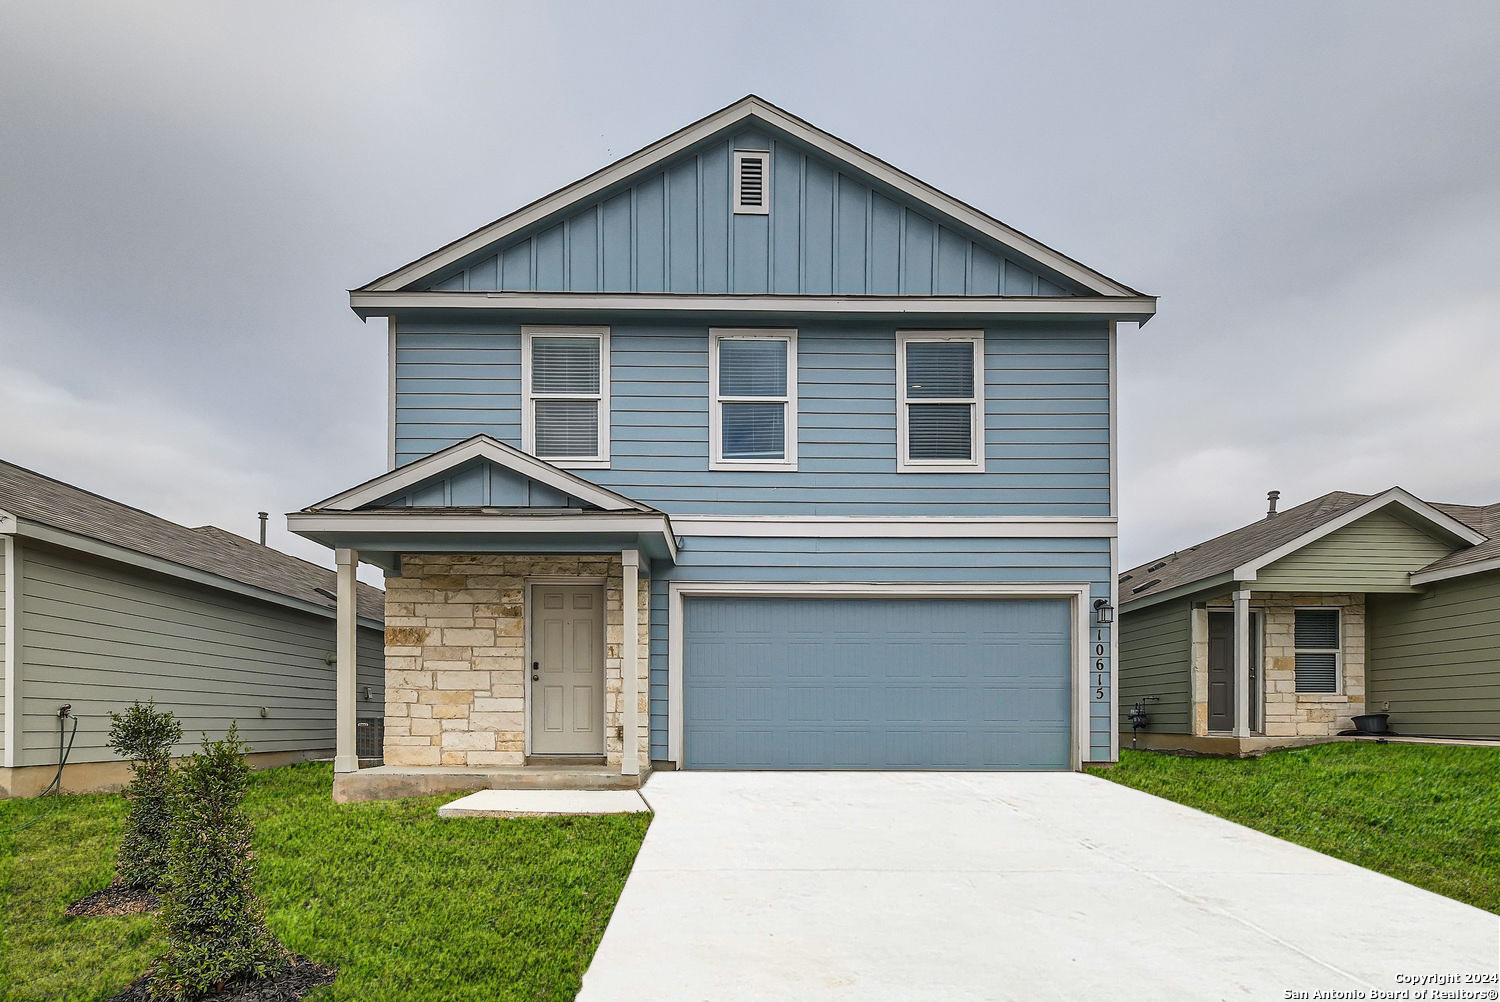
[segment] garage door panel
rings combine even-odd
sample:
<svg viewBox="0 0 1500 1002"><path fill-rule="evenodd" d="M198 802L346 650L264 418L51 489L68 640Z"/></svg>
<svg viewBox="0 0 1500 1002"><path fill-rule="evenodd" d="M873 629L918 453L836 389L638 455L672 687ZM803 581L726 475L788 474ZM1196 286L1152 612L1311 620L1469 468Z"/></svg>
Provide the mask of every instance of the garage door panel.
<svg viewBox="0 0 1500 1002"><path fill-rule="evenodd" d="M684 765L689 768L926 769L1066 768L1069 761L1071 697L1071 606L1066 600L996 599L689 597L684 601Z"/></svg>

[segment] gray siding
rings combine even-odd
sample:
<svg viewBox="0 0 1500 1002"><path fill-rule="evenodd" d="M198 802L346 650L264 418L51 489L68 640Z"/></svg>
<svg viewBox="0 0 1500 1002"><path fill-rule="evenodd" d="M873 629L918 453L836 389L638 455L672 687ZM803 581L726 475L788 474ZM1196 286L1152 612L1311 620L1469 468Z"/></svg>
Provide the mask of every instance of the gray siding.
<svg viewBox="0 0 1500 1002"><path fill-rule="evenodd" d="M675 565L656 564L651 571L650 650L650 701L652 758L665 759L668 753L668 642L669 584L673 581L748 582L958 582L979 584L1017 582L1088 582L1094 598L1108 597L1111 571L1107 538L1051 539L986 539L721 537L689 536ZM1106 677L1104 700L1090 700L1090 758L1100 761L1110 759L1110 701L1114 684ZM1112 652L1105 651L1106 662L1112 664Z"/></svg>
<svg viewBox="0 0 1500 1002"><path fill-rule="evenodd" d="M637 177L630 184L552 218L445 271L423 287L443 291L511 291L1054 296L1078 294L1084 290L1025 261L999 243L961 229L895 191L872 185L828 158L786 138L747 130L713 139ZM770 149L772 158L771 212L767 215L732 214L731 167L734 149Z"/></svg>
<svg viewBox="0 0 1500 1002"><path fill-rule="evenodd" d="M106 744L110 711L119 712L133 700L151 698L177 715L185 731L181 755L196 749L203 733L218 738L234 719L254 753L332 749L334 742L334 668L325 661L334 651L333 620L58 550L28 547L23 567L22 736L17 765L56 763L59 705L70 702L80 721L70 762L109 761L116 757ZM379 715L384 701L383 638L376 630L360 629L359 685L372 687L372 699L358 703L360 714Z"/></svg>
<svg viewBox="0 0 1500 1002"><path fill-rule="evenodd" d="M1367 610L1366 704L1372 712L1380 712L1388 701L1392 728L1401 734L1500 738L1500 573L1488 573L1434 583L1421 596L1369 596Z"/></svg>
<svg viewBox="0 0 1500 1002"><path fill-rule="evenodd" d="M799 467L794 473L709 471L708 329L663 323L612 327L612 464L608 470L580 470L587 479L673 513L1109 515L1109 427L1108 332L1103 323L994 322L985 335L985 472L977 474L897 473L896 331L899 326L824 322L799 327ZM468 324L402 323L397 340L397 463L411 462L481 432L520 447L520 327L476 321Z"/></svg>
<svg viewBox="0 0 1500 1002"><path fill-rule="evenodd" d="M1157 696L1160 702L1145 706L1152 719L1148 730L1163 733L1191 733L1191 602L1187 599L1178 599L1121 615L1119 625L1119 665L1120 727L1128 730L1128 715L1134 703L1145 696Z"/></svg>

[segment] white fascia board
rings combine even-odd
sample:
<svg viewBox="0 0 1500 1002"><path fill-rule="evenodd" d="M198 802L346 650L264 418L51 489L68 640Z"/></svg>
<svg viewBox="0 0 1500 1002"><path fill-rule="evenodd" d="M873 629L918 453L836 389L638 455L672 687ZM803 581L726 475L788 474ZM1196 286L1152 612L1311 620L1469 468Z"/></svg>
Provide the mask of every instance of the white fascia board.
<svg viewBox="0 0 1500 1002"><path fill-rule="evenodd" d="M360 317L388 316L397 311L426 309L549 312L610 315L663 312L716 313L741 315L762 313L779 317L843 315L940 316L1007 315L1033 317L1092 317L1143 322L1156 312L1155 297L1014 297L992 296L939 297L676 294L636 293L564 293L357 291L350 294L350 306Z"/></svg>
<svg viewBox="0 0 1500 1002"><path fill-rule="evenodd" d="M38 523L20 521L14 535L42 542L157 573L330 619L335 618L335 609L307 601L119 546ZM375 629L384 629L383 622L361 617L360 624Z"/></svg>
<svg viewBox="0 0 1500 1002"><path fill-rule="evenodd" d="M4 510L0 510L0 535L10 535L15 533L17 528L17 518L11 513Z"/></svg>
<svg viewBox="0 0 1500 1002"><path fill-rule="evenodd" d="M1410 577L1410 583L1415 586L1491 571L1500 570L1500 556L1486 560L1430 571L1413 572Z"/></svg>
<svg viewBox="0 0 1500 1002"><path fill-rule="evenodd" d="M1090 585L1086 583L1027 582L982 584L966 583L861 582L717 582L669 581L668 592L668 758L680 768L684 768L684 652L685 646L684 599L700 597L760 596L826 598L930 598L941 597L992 598L1066 598L1072 600L1074 623L1072 634L1071 709L1073 732L1070 744L1070 768L1077 771L1087 759L1090 725L1088 701Z"/></svg>
<svg viewBox="0 0 1500 1002"><path fill-rule="evenodd" d="M396 510L370 512L344 511L288 513L288 530L300 535L345 533L362 535L375 534L452 535L457 534L510 535L533 533L569 536L645 533L662 533L672 559L678 555L671 520L664 513L642 513L557 515L445 513L424 512L407 514Z"/></svg>
<svg viewBox="0 0 1500 1002"><path fill-rule="evenodd" d="M648 507L511 447L486 435L480 434L373 479L311 506L315 510L351 511L409 487L477 458L485 459L608 511L652 511Z"/></svg>
<svg viewBox="0 0 1500 1002"><path fill-rule="evenodd" d="M1112 538L1117 534L1116 520L1108 517L902 516L745 516L677 515L672 518L680 536L703 536L850 538Z"/></svg>
<svg viewBox="0 0 1500 1002"><path fill-rule="evenodd" d="M717 133L753 117L933 209L1103 296L1136 296L1137 292L1046 246L1019 231L752 94L664 138L467 235L363 287L357 292L398 290L423 279L486 247L591 197L690 148Z"/></svg>
<svg viewBox="0 0 1500 1002"><path fill-rule="evenodd" d="M1259 570L1308 545L1392 504L1399 505L1436 528L1472 545L1486 541L1487 537L1455 518L1432 506L1399 487L1393 487L1294 539L1234 569L1231 575L1238 581L1255 581Z"/></svg>

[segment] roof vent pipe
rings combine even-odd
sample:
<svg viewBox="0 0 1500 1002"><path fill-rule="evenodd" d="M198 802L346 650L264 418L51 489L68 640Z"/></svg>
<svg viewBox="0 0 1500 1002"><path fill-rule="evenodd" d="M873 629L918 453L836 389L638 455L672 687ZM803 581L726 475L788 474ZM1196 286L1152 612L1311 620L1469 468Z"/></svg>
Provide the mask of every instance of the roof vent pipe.
<svg viewBox="0 0 1500 1002"><path fill-rule="evenodd" d="M1277 513L1277 506L1280 495L1280 491L1272 490L1267 493L1268 508L1266 515L1267 519L1273 518Z"/></svg>
<svg viewBox="0 0 1500 1002"><path fill-rule="evenodd" d="M267 542L267 535L268 513L264 511L258 512L259 525L259 539L260 545L265 546Z"/></svg>

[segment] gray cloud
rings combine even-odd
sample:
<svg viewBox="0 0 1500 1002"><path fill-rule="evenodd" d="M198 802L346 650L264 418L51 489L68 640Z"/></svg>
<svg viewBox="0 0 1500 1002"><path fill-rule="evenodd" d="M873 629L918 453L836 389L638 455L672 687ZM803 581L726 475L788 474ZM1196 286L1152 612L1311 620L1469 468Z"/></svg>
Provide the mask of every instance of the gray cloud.
<svg viewBox="0 0 1500 1002"><path fill-rule="evenodd" d="M379 470L384 460L384 337L349 314L343 292L753 90L1104 271L1163 297L1159 318L1121 340L1123 559L1140 560L1254 518L1272 486L1292 502L1333 489L1376 490L1396 482L1437 500L1499 501L1495 282L1489 273L1500 256L1500 10L1492 2L1048 5L858 3L792 4L40 4L0 1L0 455L191 524L210 522L252 533L255 509L292 510ZM318 560L327 555L277 529L275 542Z"/></svg>

